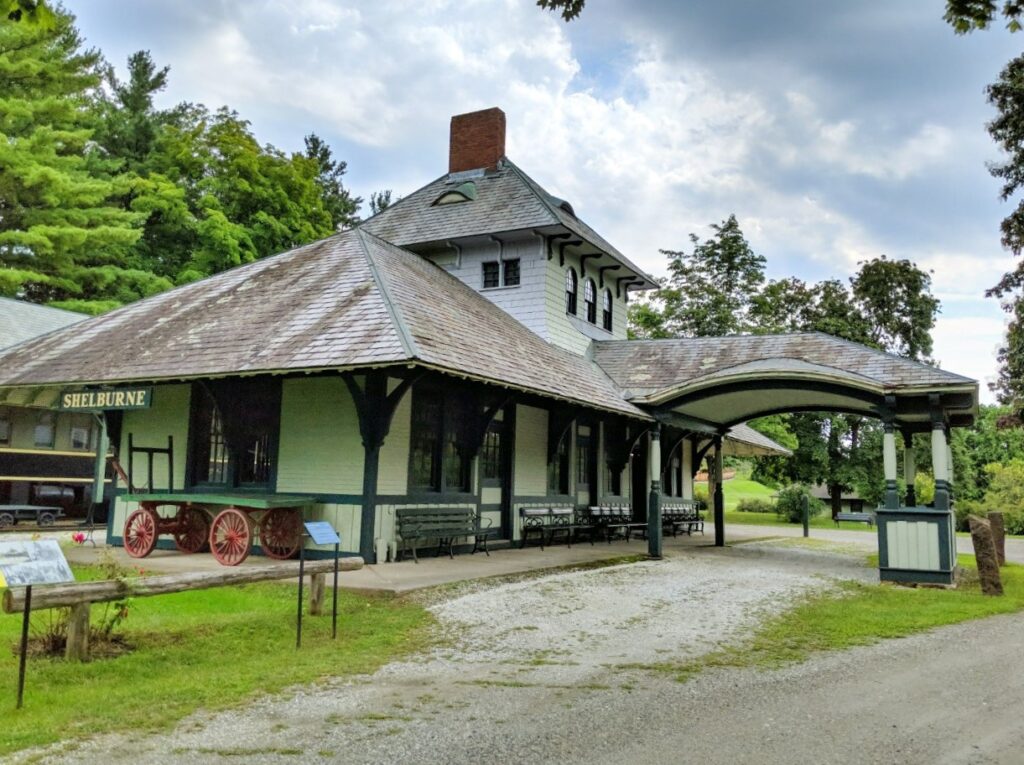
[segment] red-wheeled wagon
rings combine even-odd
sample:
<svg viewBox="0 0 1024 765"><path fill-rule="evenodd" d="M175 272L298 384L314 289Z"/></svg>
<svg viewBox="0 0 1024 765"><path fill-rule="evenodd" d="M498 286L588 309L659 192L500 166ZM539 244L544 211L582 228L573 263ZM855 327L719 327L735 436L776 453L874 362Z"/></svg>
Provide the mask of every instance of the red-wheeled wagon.
<svg viewBox="0 0 1024 765"><path fill-rule="evenodd" d="M131 557L144 558L156 547L159 536L172 536L177 549L185 553L200 553L206 546L221 565L233 566L242 563L249 555L257 539L263 554L275 559L287 559L296 555L303 540L303 508L316 501L313 497L294 495L249 494L232 492L223 494L148 493L131 495L131 499L139 502L139 508L128 515L124 526L123 543L126 551Z"/></svg>

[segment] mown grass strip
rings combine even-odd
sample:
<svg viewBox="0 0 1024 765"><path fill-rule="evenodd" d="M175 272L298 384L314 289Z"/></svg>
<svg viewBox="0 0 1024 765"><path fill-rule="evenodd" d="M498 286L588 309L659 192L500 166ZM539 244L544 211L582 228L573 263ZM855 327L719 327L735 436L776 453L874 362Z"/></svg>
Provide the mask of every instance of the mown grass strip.
<svg viewBox="0 0 1024 765"><path fill-rule="evenodd" d="M809 596L793 608L768 620L746 641L685 662L671 662L631 667L667 672L684 681L709 668L778 667L807 660L812 654L872 644L885 639L900 638L938 627L980 618L1024 610L1024 566L1009 564L1002 569L1005 594L1002 598L982 595L977 580L977 573L970 556L960 556L960 564L965 570L964 580L958 589L913 588L844 581L828 592Z"/></svg>
<svg viewBox="0 0 1024 765"><path fill-rule="evenodd" d="M274 693L290 686L345 675L369 672L428 643L431 617L421 606L405 599L339 592L339 638L334 642L330 636L330 616L304 619L302 650L295 651L295 585L263 583L135 599L122 632L134 650L120 657L81 664L55 659L32 659L29 664L24 710L14 710L17 667L15 649L21 621L19 615L0 616L0 708L4 711L0 737L0 754L97 733L128 730L149 731L165 728L199 709L216 710L235 706L264 693ZM79 579L95 578L97 572L85 569ZM42 614L32 617L35 623L47 618Z"/></svg>

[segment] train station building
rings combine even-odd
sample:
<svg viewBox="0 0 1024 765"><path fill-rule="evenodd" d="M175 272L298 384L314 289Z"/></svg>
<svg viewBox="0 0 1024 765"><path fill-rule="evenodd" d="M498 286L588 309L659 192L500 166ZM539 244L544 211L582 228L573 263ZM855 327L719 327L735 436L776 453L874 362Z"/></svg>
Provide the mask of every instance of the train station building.
<svg viewBox="0 0 1024 765"><path fill-rule="evenodd" d="M896 436L929 431L938 490L932 518L899 518L950 547L948 429L972 423L978 405L976 381L819 333L668 340L628 340L625 320L630 296L658 284L579 217L571 203L551 195L505 155L505 115L493 108L452 118L448 172L351 230L160 294L0 353L0 403L44 409L88 409L98 395L120 390L132 404L100 410L125 475L115 485L108 539L122 544L126 519L144 503L187 495L205 512L236 504L258 551L265 535L272 550L291 517L326 520L339 530L345 552L380 561L401 541L398 523L403 508L469 508L495 531L490 540L520 541L527 508L616 506L644 523L669 500L690 501L696 469L708 456L720 478L723 454L780 454L781 448L743 424L768 413L826 410L880 418L885 424L886 508L910 512L916 503L898 495ZM903 569L914 570L930 552L900 543L892 548ZM712 497L717 543L724 543L720 481ZM909 478L916 460L909 448L902 461Z"/></svg>

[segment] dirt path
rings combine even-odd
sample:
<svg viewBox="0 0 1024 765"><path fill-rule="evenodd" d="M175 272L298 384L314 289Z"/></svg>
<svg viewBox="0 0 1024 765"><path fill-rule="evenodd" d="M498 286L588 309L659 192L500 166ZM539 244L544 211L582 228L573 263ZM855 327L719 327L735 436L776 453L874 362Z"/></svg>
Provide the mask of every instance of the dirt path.
<svg viewBox="0 0 1024 765"><path fill-rule="evenodd" d="M819 573L869 579L876 575L857 559L778 545L754 545L722 550L707 548L684 551L665 561L562 574L454 594L432 607L449 630L452 644L416 661L389 665L373 676L262 701L232 713L193 716L169 733L146 737L107 736L52 756L49 761L66 763L305 762L405 762L477 763L487 761L583 763L794 762L1021 762L1015 747L1024 728L1016 719L1024 699L1024 685L1006 663L1020 653L1022 617L996 619L824 657L779 672L718 671L681 684L662 674L630 666L697 656L731 639L809 588L823 586Z"/></svg>

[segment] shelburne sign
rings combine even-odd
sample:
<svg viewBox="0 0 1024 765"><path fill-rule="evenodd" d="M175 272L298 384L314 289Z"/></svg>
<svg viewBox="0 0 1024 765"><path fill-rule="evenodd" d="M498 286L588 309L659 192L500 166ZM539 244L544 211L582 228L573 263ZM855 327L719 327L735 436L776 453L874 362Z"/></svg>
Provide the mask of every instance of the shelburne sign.
<svg viewBox="0 0 1024 765"><path fill-rule="evenodd" d="M60 410L75 411L90 411L144 409L149 408L152 402L152 387L127 389L78 391L66 390L61 393L59 404Z"/></svg>

